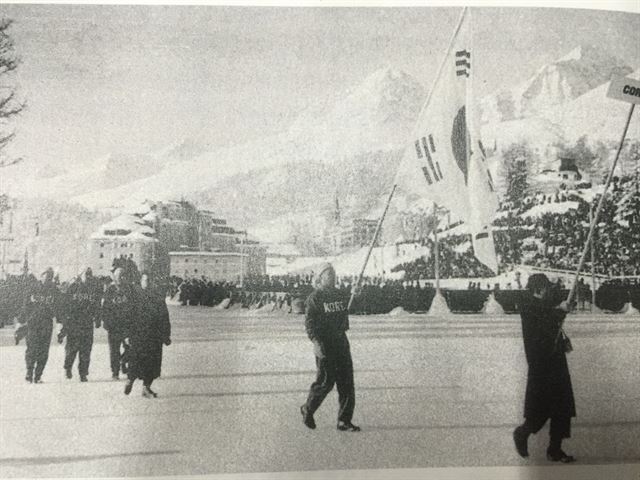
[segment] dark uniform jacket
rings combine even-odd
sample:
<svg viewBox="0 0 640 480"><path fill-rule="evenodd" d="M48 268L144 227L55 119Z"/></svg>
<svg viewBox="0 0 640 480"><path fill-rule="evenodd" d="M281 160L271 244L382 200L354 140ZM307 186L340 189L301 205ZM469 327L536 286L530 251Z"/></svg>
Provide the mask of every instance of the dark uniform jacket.
<svg viewBox="0 0 640 480"><path fill-rule="evenodd" d="M144 378L154 379L160 376L162 359L162 345L170 340L171 329L168 311L164 297L146 289L136 289L135 314L130 327L130 364L131 374L136 378Z"/></svg>
<svg viewBox="0 0 640 480"><path fill-rule="evenodd" d="M323 290L317 289L312 292L307 299L305 305L305 326L308 337L313 341L317 341L321 344L332 344L346 337L345 333L349 328L348 308L349 294L334 288Z"/></svg>
<svg viewBox="0 0 640 480"><path fill-rule="evenodd" d="M121 284L119 287L112 283L107 289L104 295L101 312L101 317L104 328L112 334L119 334L127 336L134 312L135 294L133 288L126 284Z"/></svg>
<svg viewBox="0 0 640 480"><path fill-rule="evenodd" d="M61 294L57 287L54 283L45 284L37 282L25 298L20 316L20 323L26 323L27 327L27 337L35 335L46 337L51 336L53 328L53 318L60 319Z"/></svg>
<svg viewBox="0 0 640 480"><path fill-rule="evenodd" d="M90 280L84 282L77 280L69 286L65 298L66 307L65 310L65 327L69 330L75 331L80 330L92 330L97 318L99 312L101 297L101 293L98 288L97 282Z"/></svg>
<svg viewBox="0 0 640 480"><path fill-rule="evenodd" d="M561 323L566 315L565 311L555 308L543 300L530 296L521 307L521 318L525 353L528 365L528 374L525 401L525 418L544 417L574 417L576 413L571 381L565 352L561 346L556 346L556 340Z"/></svg>

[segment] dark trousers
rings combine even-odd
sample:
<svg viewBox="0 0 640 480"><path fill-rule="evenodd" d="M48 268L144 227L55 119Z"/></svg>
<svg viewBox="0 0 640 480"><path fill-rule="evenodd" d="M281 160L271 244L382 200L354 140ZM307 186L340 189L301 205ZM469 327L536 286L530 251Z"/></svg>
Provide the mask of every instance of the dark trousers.
<svg viewBox="0 0 640 480"><path fill-rule="evenodd" d="M89 372L90 357L93 343L93 329L87 329L85 330L81 330L69 332L67 336L67 341L65 347L65 355L64 366L65 370L71 370L77 354L79 358L78 365L78 371L81 376L87 376Z"/></svg>
<svg viewBox="0 0 640 480"><path fill-rule="evenodd" d="M125 337L124 333L116 331L108 331L108 340L110 356L110 364L112 375L119 375L121 368L125 373L128 360L128 346L124 342Z"/></svg>
<svg viewBox="0 0 640 480"><path fill-rule="evenodd" d="M28 328L26 324L20 324L16 330L15 329L14 335L16 346L20 341L26 337L28 330Z"/></svg>
<svg viewBox="0 0 640 480"><path fill-rule="evenodd" d="M320 406L335 384L337 388L339 399L339 406L338 421L351 422L355 406L355 392L352 360L348 341L345 337L343 345L328 347L325 352L325 357L321 359L316 356L317 374L316 380L311 386L306 404L310 414L314 413Z"/></svg>
<svg viewBox="0 0 640 480"><path fill-rule="evenodd" d="M52 334L52 330L50 329L38 332L28 332L26 340L26 349L25 356L27 373L26 374L27 378L39 380L41 377L47 362L48 358Z"/></svg>
<svg viewBox="0 0 640 480"><path fill-rule="evenodd" d="M154 380L155 379L150 377L146 377L142 379L143 381L143 386L147 387L151 387L152 384ZM137 377L130 372L129 371L128 378L129 382L133 384L137 378Z"/></svg>
<svg viewBox="0 0 640 480"><path fill-rule="evenodd" d="M566 416L556 417L539 416L535 417L527 417L522 427L527 434L535 434L542 428L548 419L550 419L550 447L555 447L560 448L561 441L565 438L570 438L571 434L571 418Z"/></svg>

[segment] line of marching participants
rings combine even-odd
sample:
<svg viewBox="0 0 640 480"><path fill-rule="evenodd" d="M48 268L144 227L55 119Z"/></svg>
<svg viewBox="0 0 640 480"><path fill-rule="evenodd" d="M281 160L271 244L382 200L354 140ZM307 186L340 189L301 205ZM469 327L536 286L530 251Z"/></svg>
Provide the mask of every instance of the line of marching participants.
<svg viewBox="0 0 640 480"><path fill-rule="evenodd" d="M565 317L572 307L565 302L558 303L552 284L544 274L534 274L529 278L527 289L529 293L521 311L521 318L525 355L528 366L524 413L525 422L512 433L517 453L523 457L528 457L528 438L539 431L546 422L550 422L550 441L547 450L547 460L554 462L570 463L576 460L562 450L562 440L571 436L571 418L576 416L575 404L566 356L571 349L571 345L562 328ZM338 393L339 406L337 418L337 430L345 432L359 432L362 428L352 423L356 399L352 358L346 333L349 328L349 295L336 287L336 272L329 262L318 268L315 288L305 302L305 325L307 334L312 343L317 369L316 379L311 385L306 402L300 408L303 424L310 429L316 429L314 414L335 385ZM354 291L354 299L360 292L357 286Z"/></svg>
<svg viewBox="0 0 640 480"><path fill-rule="evenodd" d="M44 272L42 281L33 287L23 309L27 327L27 381L39 383L47 360L54 318L61 318L64 326L59 338L67 337L66 352L64 367L69 379L75 356L79 356L79 371L81 382L87 379L94 327L101 323L107 331L112 375L117 380L121 371L129 376L123 393L129 394L136 379L143 380L143 396L153 398L157 395L150 388L153 380L159 376L162 357L162 346L171 344L169 316L163 296L155 294L147 275L142 274L139 287L122 280L122 268L115 268L113 282L101 296L88 270L62 294L53 283L51 269ZM558 302L551 283L544 274L535 274L529 277L527 288L529 294L520 311L525 355L528 367L524 411L525 422L514 430L513 439L517 453L523 457L528 457L528 438L550 422L547 456L548 461L568 463L576 460L562 450L562 441L571 436L571 419L577 415L566 355L572 348L562 328L565 316L574 306ZM337 430L344 432L358 432L362 429L352 422L356 401L353 363L347 333L349 329L349 293L336 287L336 272L329 262L319 269L315 279L315 288L305 302L305 329L313 348L317 372L305 402L300 408L303 424L310 429L316 429L314 415L335 385L338 393ZM354 298L360 294L360 287L354 287Z"/></svg>
<svg viewBox="0 0 640 480"><path fill-rule="evenodd" d="M87 383L95 328L103 327L107 332L111 373L114 380L119 380L121 373L128 375L124 393L129 394L136 379L143 381L142 395L148 398L154 398L158 395L151 389L151 384L161 373L163 345L171 345L171 326L164 296L156 291L148 274L142 273L138 284L127 281L122 268L116 268L113 273L113 281L106 289L92 274L92 269L88 268L62 292L55 283L53 269L48 269L42 273L41 279L28 286L18 321L20 325L15 334L16 344L26 336L26 381L30 383L41 383L49 352L55 321L63 326L57 336L58 343L63 343L66 337L64 367L67 379L73 378L73 367L77 357L79 380Z"/></svg>

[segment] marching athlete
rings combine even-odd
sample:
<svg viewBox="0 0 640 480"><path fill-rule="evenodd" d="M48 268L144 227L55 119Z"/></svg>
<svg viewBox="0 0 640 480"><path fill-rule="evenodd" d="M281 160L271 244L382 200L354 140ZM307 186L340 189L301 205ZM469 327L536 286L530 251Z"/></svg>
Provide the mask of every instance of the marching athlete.
<svg viewBox="0 0 640 480"><path fill-rule="evenodd" d="M113 379L118 381L120 371L127 374L127 369L128 341L129 331L132 320L135 299L132 286L125 283L122 278L123 272L123 268L116 268L113 273L113 282L107 289L104 296L102 306L102 319L103 327L108 331L108 340L110 355L110 365Z"/></svg>
<svg viewBox="0 0 640 480"><path fill-rule="evenodd" d="M41 281L36 283L26 297L20 317L22 323L26 323L26 350L25 354L26 366L26 381L30 383L41 383L41 378L48 359L49 351L53 329L53 321L61 318L59 311L60 305L60 293L53 280L54 276L54 271L50 268L42 274Z"/></svg>
<svg viewBox="0 0 640 480"><path fill-rule="evenodd" d="M576 414L572 385L566 358L565 348L560 330L569 308L566 302L562 302L558 307L554 307L551 285L545 274L534 274L529 277L527 287L531 297L521 308L522 327L525 353L528 365L528 372L524 410L525 422L514 430L513 436L517 451L523 457L528 457L528 437L541 429L550 418L550 441L547 451L547 459L554 462L570 463L575 461L574 457L565 453L561 448L563 439L571 436L571 420Z"/></svg>
<svg viewBox="0 0 640 480"><path fill-rule="evenodd" d="M336 278L335 270L329 262L322 265L318 273L317 287L309 296L305 305L305 324L307 335L313 343L317 369L316 381L311 385L307 401L300 408L304 424L311 429L316 429L316 424L313 416L335 384L338 390L339 406L337 430L356 432L361 428L351 423L355 405L355 394L353 368L349 342L346 333L349 328L348 309L349 296L335 288Z"/></svg>
<svg viewBox="0 0 640 480"><path fill-rule="evenodd" d="M91 268L87 268L68 288L66 296L66 312L63 331L58 338L61 343L62 337L66 335L64 369L68 379L72 379L72 369L76 356L78 356L78 371L81 382L87 382L93 339L94 323L97 327L97 317L100 306L101 293L98 289L97 283L94 279Z"/></svg>

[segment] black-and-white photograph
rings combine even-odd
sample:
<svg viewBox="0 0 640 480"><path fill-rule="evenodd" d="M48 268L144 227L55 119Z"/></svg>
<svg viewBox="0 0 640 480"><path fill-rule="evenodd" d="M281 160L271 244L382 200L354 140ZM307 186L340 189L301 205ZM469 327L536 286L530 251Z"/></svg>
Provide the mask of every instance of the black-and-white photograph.
<svg viewBox="0 0 640 480"><path fill-rule="evenodd" d="M633 0L594 5L560 2L553 6L411 5L309 2L295 5L59 4L1 3L0 7L0 478L205 476L212 478L432 478L639 479L640 462L640 111L640 4Z"/></svg>

